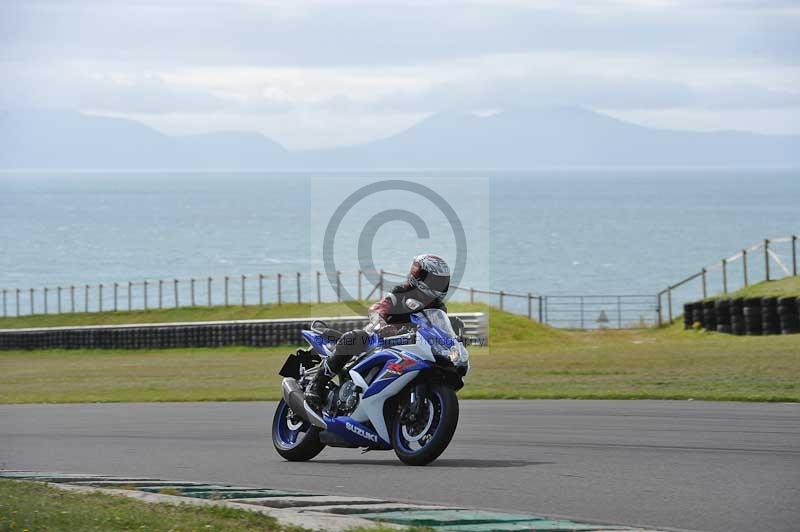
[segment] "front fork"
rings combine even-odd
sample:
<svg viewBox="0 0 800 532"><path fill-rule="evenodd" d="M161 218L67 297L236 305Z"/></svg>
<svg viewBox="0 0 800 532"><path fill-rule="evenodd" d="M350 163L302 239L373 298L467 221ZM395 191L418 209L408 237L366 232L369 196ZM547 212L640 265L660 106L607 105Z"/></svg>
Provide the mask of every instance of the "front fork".
<svg viewBox="0 0 800 532"><path fill-rule="evenodd" d="M428 391L427 384L421 382L414 385L410 391L408 405L401 411L400 416L401 421L406 422L415 422L419 417L423 406L427 397Z"/></svg>

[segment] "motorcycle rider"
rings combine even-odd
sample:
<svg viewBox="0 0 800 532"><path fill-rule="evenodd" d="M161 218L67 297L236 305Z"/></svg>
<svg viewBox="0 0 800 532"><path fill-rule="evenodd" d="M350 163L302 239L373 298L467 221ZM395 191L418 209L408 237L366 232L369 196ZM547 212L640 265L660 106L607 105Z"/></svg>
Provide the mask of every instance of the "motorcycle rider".
<svg viewBox="0 0 800 532"><path fill-rule="evenodd" d="M426 309L438 309L447 311L444 299L448 292L450 281L450 268L441 257L430 254L422 254L414 258L405 283L396 286L379 301L369 308L370 323L378 323L373 331L383 337L395 335L402 325L410 323L410 317L413 312L406 303L411 298L423 304L414 311ZM321 406L326 386L335 375L340 372L352 357L366 351L370 334L360 329L346 332L337 341L334 354L324 361L310 383L305 395L307 402L316 409Z"/></svg>

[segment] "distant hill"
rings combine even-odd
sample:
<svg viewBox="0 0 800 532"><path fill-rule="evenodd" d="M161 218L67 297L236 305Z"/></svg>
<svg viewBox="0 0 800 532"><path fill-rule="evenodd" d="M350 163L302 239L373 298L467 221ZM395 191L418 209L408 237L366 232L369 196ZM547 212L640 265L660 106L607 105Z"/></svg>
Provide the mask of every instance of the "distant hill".
<svg viewBox="0 0 800 532"><path fill-rule="evenodd" d="M150 169L257 169L288 166L289 154L283 147L264 136L256 133L226 132L186 136L168 136L132 120L93 116L67 111L15 111L0 114L0 168Z"/></svg>
<svg viewBox="0 0 800 532"><path fill-rule="evenodd" d="M618 120L602 114L579 108L549 108L544 110L505 112L483 118L472 115L447 113L437 114L394 136L356 146L306 153L306 162L321 167L505 168L518 169L559 166L800 166L800 136L772 136L741 132L696 132L653 129Z"/></svg>
<svg viewBox="0 0 800 532"><path fill-rule="evenodd" d="M486 117L455 113L436 114L394 136L354 146L291 153L275 142L257 133L226 132L187 136L169 136L131 120L91 116L73 112L38 111L0 113L0 168L209 169L267 169L428 168L445 169L472 168L532 169L540 167L642 166L800 166L800 136L781 136L729 131L699 132L654 129L633 124L580 108L561 107L536 110L509 111Z"/></svg>

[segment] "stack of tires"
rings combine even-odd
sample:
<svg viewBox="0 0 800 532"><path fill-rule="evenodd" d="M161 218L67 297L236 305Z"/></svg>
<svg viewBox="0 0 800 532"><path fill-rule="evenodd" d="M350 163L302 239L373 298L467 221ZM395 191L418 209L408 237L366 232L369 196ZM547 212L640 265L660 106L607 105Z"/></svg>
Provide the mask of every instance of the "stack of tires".
<svg viewBox="0 0 800 532"><path fill-rule="evenodd" d="M702 303L703 323L705 329L711 331L716 331L716 320L715 303L712 299L712 301L705 301Z"/></svg>
<svg viewBox="0 0 800 532"><path fill-rule="evenodd" d="M730 334L732 331L730 306L732 301L725 299L714 301L714 306L716 317L716 328L717 332Z"/></svg>
<svg viewBox="0 0 800 532"><path fill-rule="evenodd" d="M749 298L745 298L743 308L745 327L745 331L746 335L762 335L762 319L761 304L762 298L754 297Z"/></svg>
<svg viewBox="0 0 800 532"><path fill-rule="evenodd" d="M781 332L783 334L793 334L800 333L800 298L790 297L780 297L777 303L777 311L779 319Z"/></svg>
<svg viewBox="0 0 800 532"><path fill-rule="evenodd" d="M684 328L688 329L697 324L709 331L715 331L728 334L758 336L756 335L800 334L800 298L794 296L786 297L770 297L756 297L710 300L688 303L684 304Z"/></svg>
<svg viewBox="0 0 800 532"><path fill-rule="evenodd" d="M694 324L693 317L693 303L686 303L683 305L684 313L683 315L684 319L684 329L688 330L688 329L692 328L693 322Z"/></svg>
<svg viewBox="0 0 800 532"><path fill-rule="evenodd" d="M730 309L731 333L735 335L745 335L745 328L743 308L744 300L743 298L735 298L730 301Z"/></svg>
<svg viewBox="0 0 800 532"><path fill-rule="evenodd" d="M781 330L778 316L777 301L777 297L764 297L762 300L762 333L765 335L769 335L780 334Z"/></svg>

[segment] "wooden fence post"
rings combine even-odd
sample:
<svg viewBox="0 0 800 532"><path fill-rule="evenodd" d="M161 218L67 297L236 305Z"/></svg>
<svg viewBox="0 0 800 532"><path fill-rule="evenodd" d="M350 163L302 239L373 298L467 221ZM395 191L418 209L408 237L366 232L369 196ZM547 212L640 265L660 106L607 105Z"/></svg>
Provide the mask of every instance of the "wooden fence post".
<svg viewBox="0 0 800 532"><path fill-rule="evenodd" d="M158 282L158 307L159 309L163 309L163 280L159 279Z"/></svg>
<svg viewBox="0 0 800 532"><path fill-rule="evenodd" d="M130 280L128 283L127 300L128 298L128 311L132 311L132 286L133 284Z"/></svg>
<svg viewBox="0 0 800 532"><path fill-rule="evenodd" d="M664 292L659 292L656 297L657 319L658 327L661 327L663 323L662 322L662 293Z"/></svg>
<svg viewBox="0 0 800 532"><path fill-rule="evenodd" d="M246 306L246 275L241 275L241 304L242 306Z"/></svg>
<svg viewBox="0 0 800 532"><path fill-rule="evenodd" d="M102 283L98 285L98 308L99 312L103 312L103 285Z"/></svg>
<svg viewBox="0 0 800 532"><path fill-rule="evenodd" d="M180 305L179 300L179 296L178 285L179 281L178 279L174 279L174 295L175 309L179 308Z"/></svg>
<svg viewBox="0 0 800 532"><path fill-rule="evenodd" d="M798 275L798 269L797 246L797 239L798 239L797 235L792 235L792 257L793 265L792 269L793 273L793 277Z"/></svg>
<svg viewBox="0 0 800 532"><path fill-rule="evenodd" d="M224 278L224 306L227 307L229 306L229 276L226 275Z"/></svg>
<svg viewBox="0 0 800 532"><path fill-rule="evenodd" d="M263 274L259 274L259 306L263 306L263 282L264 276Z"/></svg>
<svg viewBox="0 0 800 532"><path fill-rule="evenodd" d="M528 319L532 319L532 296L530 292L528 292L527 303L527 315Z"/></svg>
<svg viewBox="0 0 800 532"><path fill-rule="evenodd" d="M281 284L282 274L278 272L277 277L277 293L278 305L282 305L282 293Z"/></svg>
<svg viewBox="0 0 800 532"><path fill-rule="evenodd" d="M321 289L320 278L321 274L320 271L316 271L316 285L317 299L317 303L321 303Z"/></svg>
<svg viewBox="0 0 800 532"><path fill-rule="evenodd" d="M337 298L337 302L341 302L341 272L337 270L336 275L337 283L336 290Z"/></svg>
<svg viewBox="0 0 800 532"><path fill-rule="evenodd" d="M764 239L764 248L765 270L765 275L766 281L770 281L770 275L769 252L769 245L770 241L768 239Z"/></svg>
<svg viewBox="0 0 800 532"><path fill-rule="evenodd" d="M668 312L668 316L669 324L672 324L673 320L672 301L672 287L668 287L667 292Z"/></svg>
<svg viewBox="0 0 800 532"><path fill-rule="evenodd" d="M32 288L30 289L29 290L29 299L30 313L32 316L35 312L34 299L34 289Z"/></svg>
<svg viewBox="0 0 800 532"><path fill-rule="evenodd" d="M362 271L358 269L357 276L357 292L358 296L357 298L360 302L362 299Z"/></svg>
<svg viewBox="0 0 800 532"><path fill-rule="evenodd" d="M89 284L85 285L84 296L84 312L89 312Z"/></svg>
<svg viewBox="0 0 800 532"><path fill-rule="evenodd" d="M195 296L195 280L194 278L190 278L190 302L192 307L195 307L196 303Z"/></svg>
<svg viewBox="0 0 800 532"><path fill-rule="evenodd" d="M297 299L297 304L301 304L302 299L301 294L301 276L300 272L296 272L296 277Z"/></svg>
<svg viewBox="0 0 800 532"><path fill-rule="evenodd" d="M743 266L743 273L744 287L748 287L748 275L747 254L747 250L743 248L742 252Z"/></svg>
<svg viewBox="0 0 800 532"><path fill-rule="evenodd" d="M722 259L722 264L723 286L723 293L726 294L728 293L727 278L727 261L726 259Z"/></svg>
<svg viewBox="0 0 800 532"><path fill-rule="evenodd" d="M145 279L143 282L143 290L144 306L144 310L148 310L148 281Z"/></svg>
<svg viewBox="0 0 800 532"><path fill-rule="evenodd" d="M705 268L704 267L701 271L702 275L702 287L703 299L707 298L707 272Z"/></svg>
<svg viewBox="0 0 800 532"><path fill-rule="evenodd" d="M43 302L44 314L48 314L48 288L44 286L43 291Z"/></svg>
<svg viewBox="0 0 800 532"><path fill-rule="evenodd" d="M208 307L212 307L212 277L208 277L207 280L207 301Z"/></svg>
<svg viewBox="0 0 800 532"><path fill-rule="evenodd" d="M502 290L500 290L499 295L499 307L501 311L504 310L504 291Z"/></svg>
<svg viewBox="0 0 800 532"><path fill-rule="evenodd" d="M114 281L113 292L113 311L116 312L118 311L118 283Z"/></svg>
<svg viewBox="0 0 800 532"><path fill-rule="evenodd" d="M60 315L62 312L62 287L58 285L57 290L57 310Z"/></svg>

